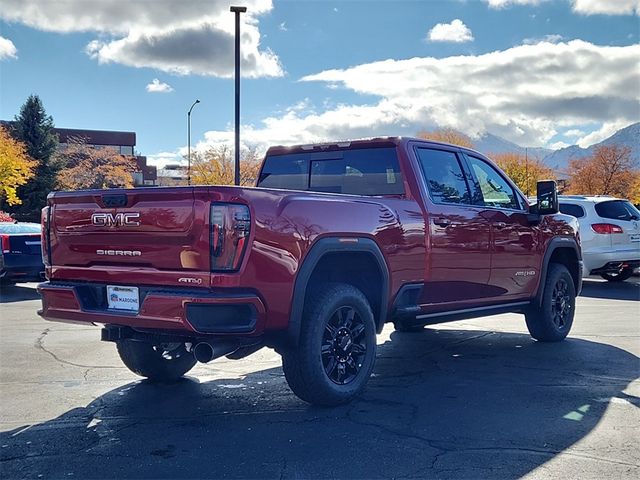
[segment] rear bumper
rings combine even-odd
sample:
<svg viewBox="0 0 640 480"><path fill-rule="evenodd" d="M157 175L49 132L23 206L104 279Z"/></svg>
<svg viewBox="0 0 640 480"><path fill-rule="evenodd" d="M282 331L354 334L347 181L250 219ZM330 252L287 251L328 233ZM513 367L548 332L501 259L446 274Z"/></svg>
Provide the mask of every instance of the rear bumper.
<svg viewBox="0 0 640 480"><path fill-rule="evenodd" d="M265 320L265 308L260 298L256 294L237 292L230 293L224 292L186 290L173 290L140 287L140 308L138 312L117 311L106 308L106 286L97 284L77 284L44 282L37 287L42 297L42 309L37 313L47 320L70 323L116 325L129 327L138 330L168 331L185 335L236 335L258 336L264 332Z"/></svg>
<svg viewBox="0 0 640 480"><path fill-rule="evenodd" d="M39 281L44 280L44 265L23 267L17 266L8 266L6 265L0 269L0 280L16 282Z"/></svg>
<svg viewBox="0 0 640 480"><path fill-rule="evenodd" d="M583 251L583 259L585 263L584 276L597 273L610 264L617 263L632 263L637 264L640 260L640 248L636 248L605 252L595 252Z"/></svg>

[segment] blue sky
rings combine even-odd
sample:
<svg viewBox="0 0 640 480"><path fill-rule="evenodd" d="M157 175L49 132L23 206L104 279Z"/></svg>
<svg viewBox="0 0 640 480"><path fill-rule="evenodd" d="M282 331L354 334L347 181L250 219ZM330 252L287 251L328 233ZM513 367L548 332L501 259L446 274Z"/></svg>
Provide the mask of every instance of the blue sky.
<svg viewBox="0 0 640 480"><path fill-rule="evenodd" d="M249 12L243 25L242 142L259 146L340 139L376 135L410 135L440 126L451 126L474 136L489 131L522 145L555 147L575 143L587 146L640 119L639 0L278 1L246 0ZM114 0L90 1L0 0L0 119L12 119L30 92L39 94L58 127L137 131L137 150L162 162L176 159L187 143L186 112L195 98L201 99L192 116L192 144L200 148L231 140L233 118L232 15L227 0Z"/></svg>

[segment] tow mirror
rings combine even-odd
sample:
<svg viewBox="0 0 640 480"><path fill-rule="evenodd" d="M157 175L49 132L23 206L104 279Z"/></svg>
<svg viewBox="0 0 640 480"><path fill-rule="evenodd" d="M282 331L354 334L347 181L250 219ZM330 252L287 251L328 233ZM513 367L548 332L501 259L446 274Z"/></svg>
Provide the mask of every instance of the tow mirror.
<svg viewBox="0 0 640 480"><path fill-rule="evenodd" d="M555 214L559 212L559 206L556 181L551 180L537 182L537 198L536 213L540 215Z"/></svg>

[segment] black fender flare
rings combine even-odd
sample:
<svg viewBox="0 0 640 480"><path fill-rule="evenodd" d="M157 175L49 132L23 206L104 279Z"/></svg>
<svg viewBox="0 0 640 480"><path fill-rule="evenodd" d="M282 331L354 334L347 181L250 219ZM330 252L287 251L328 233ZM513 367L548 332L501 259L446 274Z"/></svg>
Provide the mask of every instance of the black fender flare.
<svg viewBox="0 0 640 480"><path fill-rule="evenodd" d="M579 263L578 268L578 281L576 287L576 297L580 293L582 285L582 273L583 265L581 251L575 239L570 237L557 237L551 239L548 244L544 254L541 269L541 273L537 291L534 301L534 305L538 307L542 304L542 300L546 281L548 266L553 253L560 248L570 248L574 250Z"/></svg>
<svg viewBox="0 0 640 480"><path fill-rule="evenodd" d="M300 334L304 304L308 283L315 268L324 256L329 253L340 252L369 253L377 263L382 277L380 296L381 300L378 318L375 318L378 334L383 329L387 314L389 297L389 270L383 255L375 241L369 238L359 237L323 237L314 243L305 257L295 279L291 310L287 332L287 339L290 345L297 346Z"/></svg>

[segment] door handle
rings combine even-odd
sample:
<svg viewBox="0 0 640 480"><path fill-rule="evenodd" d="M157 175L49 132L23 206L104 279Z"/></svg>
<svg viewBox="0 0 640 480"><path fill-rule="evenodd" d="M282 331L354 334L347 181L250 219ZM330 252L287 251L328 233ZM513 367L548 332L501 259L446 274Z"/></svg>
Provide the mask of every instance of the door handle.
<svg viewBox="0 0 640 480"><path fill-rule="evenodd" d="M496 222L493 224L495 228L499 230L503 229L507 226L505 222Z"/></svg>
<svg viewBox="0 0 640 480"><path fill-rule="evenodd" d="M451 225L452 225L452 221L446 218L435 218L433 221L434 224L443 227L447 227Z"/></svg>

